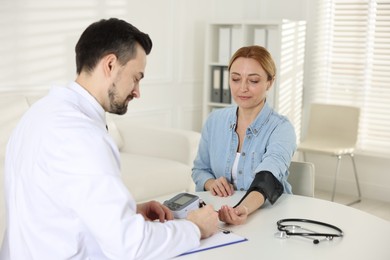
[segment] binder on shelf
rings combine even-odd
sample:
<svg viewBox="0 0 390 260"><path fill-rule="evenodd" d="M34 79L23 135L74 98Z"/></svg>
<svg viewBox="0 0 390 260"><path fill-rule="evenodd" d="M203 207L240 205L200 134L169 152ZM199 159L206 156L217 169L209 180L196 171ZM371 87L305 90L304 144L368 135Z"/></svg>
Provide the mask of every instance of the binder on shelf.
<svg viewBox="0 0 390 260"><path fill-rule="evenodd" d="M267 33L266 29L262 28L256 28L254 31L254 45L258 45L263 47L268 48L267 43Z"/></svg>
<svg viewBox="0 0 390 260"><path fill-rule="evenodd" d="M231 32L231 46L230 55L231 57L239 48L243 47L243 33L241 27L232 27ZM230 56L229 58L230 61Z"/></svg>
<svg viewBox="0 0 390 260"><path fill-rule="evenodd" d="M227 64L230 58L231 44L231 28L229 27L220 27L219 30L219 37L218 62L223 64Z"/></svg>
<svg viewBox="0 0 390 260"><path fill-rule="evenodd" d="M280 43L279 45L280 40L279 33L277 29L271 29L271 28L267 30L267 44L268 42L267 48L270 53L275 61L276 65L281 65L277 63L279 62L280 51L279 49L280 47Z"/></svg>
<svg viewBox="0 0 390 260"><path fill-rule="evenodd" d="M228 67L223 67L222 70L222 103L226 103L230 104L231 102L231 94L229 86L229 74Z"/></svg>
<svg viewBox="0 0 390 260"><path fill-rule="evenodd" d="M214 102L218 103L222 102L222 71L220 66L214 66L213 65L211 75L212 73L211 87L212 85L211 92L212 90L211 97L211 101Z"/></svg>

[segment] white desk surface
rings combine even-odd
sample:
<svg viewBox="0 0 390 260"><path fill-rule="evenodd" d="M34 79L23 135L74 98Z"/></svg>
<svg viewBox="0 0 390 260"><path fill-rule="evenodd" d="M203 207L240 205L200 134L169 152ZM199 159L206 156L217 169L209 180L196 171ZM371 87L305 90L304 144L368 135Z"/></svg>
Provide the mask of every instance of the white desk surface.
<svg viewBox="0 0 390 260"><path fill-rule="evenodd" d="M267 203L259 210L251 214L244 225L225 227L237 234L246 237L248 241L192 254L179 257L176 259L219 259L228 260L269 259L292 260L312 259L319 260L323 259L386 260L390 260L390 222L351 207L323 200L301 196L283 194L274 205ZM310 240L298 237L283 239L275 238L274 234L278 231L276 222L284 218L306 218L329 223L342 229L344 233L344 238L336 238L332 241L323 241L316 245ZM243 196L244 192L236 192L232 197L222 198L213 196L207 192L199 192L196 194L208 204L212 204L216 210L225 204L233 206Z"/></svg>

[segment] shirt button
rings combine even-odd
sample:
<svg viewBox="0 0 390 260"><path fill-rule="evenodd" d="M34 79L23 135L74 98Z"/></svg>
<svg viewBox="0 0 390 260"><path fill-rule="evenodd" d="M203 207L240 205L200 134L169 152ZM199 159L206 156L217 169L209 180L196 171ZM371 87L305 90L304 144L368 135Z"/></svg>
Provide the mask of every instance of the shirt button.
<svg viewBox="0 0 390 260"><path fill-rule="evenodd" d="M243 153L240 155L245 156L246 155L245 152L241 152Z"/></svg>
<svg viewBox="0 0 390 260"><path fill-rule="evenodd" d="M244 189L242 188L240 188L240 191L244 191Z"/></svg>
<svg viewBox="0 0 390 260"><path fill-rule="evenodd" d="M240 169L239 174L242 174L242 171Z"/></svg>

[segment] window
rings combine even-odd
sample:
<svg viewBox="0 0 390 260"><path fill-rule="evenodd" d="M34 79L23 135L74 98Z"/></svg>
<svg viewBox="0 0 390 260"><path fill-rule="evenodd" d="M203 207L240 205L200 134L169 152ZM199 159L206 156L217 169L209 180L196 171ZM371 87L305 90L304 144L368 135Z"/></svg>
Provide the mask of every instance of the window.
<svg viewBox="0 0 390 260"><path fill-rule="evenodd" d="M390 155L390 0L326 0L318 2L317 19L315 27L314 50L310 55L311 72L309 80L310 86L307 93L308 103L314 102L340 104L357 106L361 108L361 113L358 143L358 150L363 153Z"/></svg>
<svg viewBox="0 0 390 260"><path fill-rule="evenodd" d="M115 17L128 17L128 4L126 0L111 1L107 0L85 0L81 1L75 0L60 1L40 0L21 0L19 1L3 1L0 5L0 54L1 58L0 71L0 90L21 90L41 88L46 90L55 83L65 83L74 78L76 70L74 63L74 47L80 35L89 24L102 18Z"/></svg>

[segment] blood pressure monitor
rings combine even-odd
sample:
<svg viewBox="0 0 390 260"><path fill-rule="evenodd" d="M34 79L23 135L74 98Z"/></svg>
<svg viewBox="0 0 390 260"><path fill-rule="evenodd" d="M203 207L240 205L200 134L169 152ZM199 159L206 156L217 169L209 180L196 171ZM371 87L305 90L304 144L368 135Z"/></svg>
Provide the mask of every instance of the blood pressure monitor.
<svg viewBox="0 0 390 260"><path fill-rule="evenodd" d="M191 211L199 208L199 197L195 195L187 193L181 193L168 200L164 201L164 205L168 207L173 213L175 218L177 219L181 219L186 218L188 213Z"/></svg>

